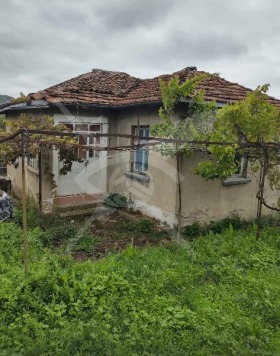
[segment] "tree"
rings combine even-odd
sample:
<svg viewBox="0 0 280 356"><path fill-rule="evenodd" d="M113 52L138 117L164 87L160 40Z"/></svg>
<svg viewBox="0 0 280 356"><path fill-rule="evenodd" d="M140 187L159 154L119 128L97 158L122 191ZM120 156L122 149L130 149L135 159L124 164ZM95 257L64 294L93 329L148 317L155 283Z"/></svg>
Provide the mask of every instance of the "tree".
<svg viewBox="0 0 280 356"><path fill-rule="evenodd" d="M195 170L195 173L207 179L213 179L217 178L224 179L230 176L236 172L238 162L236 158L237 154L246 157L255 173L259 172L259 187L257 195L258 202L257 217L258 226L256 236L258 240L260 233L260 222L263 204L271 210L280 211L280 199L279 195L280 185L280 173L279 169L280 159L280 112L279 108L269 102L269 98L267 94L269 85L264 85L258 87L255 91L247 95L247 98L234 104L229 104L218 110L216 119L213 128L206 133L202 133L197 132L196 138L203 140L207 140L219 143L231 142L234 144L224 145L212 144L207 149L212 155L212 160L205 162L201 162ZM278 200L277 204L273 205L267 202L265 195L265 188L266 178L271 189L278 193Z"/></svg>

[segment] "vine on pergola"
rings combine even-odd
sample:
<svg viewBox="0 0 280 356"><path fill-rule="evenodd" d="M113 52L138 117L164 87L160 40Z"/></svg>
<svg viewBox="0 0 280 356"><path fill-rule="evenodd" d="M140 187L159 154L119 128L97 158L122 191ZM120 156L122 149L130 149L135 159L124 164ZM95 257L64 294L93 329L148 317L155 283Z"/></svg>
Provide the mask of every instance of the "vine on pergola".
<svg viewBox="0 0 280 356"><path fill-rule="evenodd" d="M275 211L280 211L280 173L279 169L280 161L280 109L269 102L268 91L269 85L260 86L253 92L249 93L245 99L233 104L229 104L219 109L215 103L205 101L203 91L197 89L198 84L209 76L205 74L188 79L181 85L178 77L173 78L167 83L160 81L160 86L162 94L162 106L159 112L162 122L153 126L151 130L152 134L159 137L169 137L175 140L197 141L202 142L209 141L214 143L210 145L184 143L162 144L156 147L162 154L176 157L177 163L179 194L179 207L177 214L179 235L181 215L181 193L179 175L181 171L183 157L188 157L197 149L210 153L210 160L200 163L192 172L203 177L208 180L217 178L223 180L231 176L237 172L239 163L237 157L244 156L249 160L253 172L259 172L259 189L257 195L258 202L257 217L258 224L257 239L260 233L260 221L263 205ZM174 121L173 116L176 105L185 98L189 98L185 119ZM266 184L266 178L271 190L278 194L278 203L274 204L268 203L265 196Z"/></svg>
<svg viewBox="0 0 280 356"><path fill-rule="evenodd" d="M207 133L197 135L202 139L206 139L216 142L236 142L236 144L226 146L210 145L207 150L212 154L212 159L207 162L200 162L195 172L208 180L217 178L224 179L235 173L237 164L236 153L240 156L246 157L250 163L251 169L255 174L259 171L259 189L257 193L258 204L257 213L258 226L257 233L257 238L259 238L260 230L260 221L263 205L272 210L276 211L280 211L280 169L280 109L270 103L267 93L269 85L258 86L255 91L248 94L246 98L233 104L229 104L217 111L217 116L212 129ZM272 203L268 202L266 196L266 179L270 189L278 196L277 203ZM247 147L243 143L248 143Z"/></svg>
<svg viewBox="0 0 280 356"><path fill-rule="evenodd" d="M25 146L26 157L31 158L35 158L42 149L48 149L53 148L57 149L59 159L62 163L62 167L59 173L64 175L71 171L72 163L75 161L83 162L83 159L79 158L75 146L78 140L74 137L64 136L52 136L45 134L26 134L26 148ZM27 114L21 114L20 119L5 120L5 128L0 129L0 138L12 134L22 128L31 129L52 130L60 132L63 131L68 131L68 128L62 124L54 125L54 121L52 117L44 115L42 117L34 116ZM20 137L13 140L0 144L0 157L7 163L12 163L21 156L21 148Z"/></svg>
<svg viewBox="0 0 280 356"><path fill-rule="evenodd" d="M187 142L194 139L195 127L199 128L200 132L204 132L209 125L209 120L215 116L216 106L214 102L208 102L204 100L204 90L198 89L198 84L205 79L215 75L211 75L206 73L188 79L181 84L178 76L172 77L167 83L160 79L159 81L162 97L162 106L159 111L162 121L152 127L150 131L153 136L173 139L175 141L167 143L165 142L156 146L156 150L160 151L162 155L176 157L177 171L178 199L178 205L176 210L177 226L177 239L181 239L181 218L182 202L180 177L182 170L182 163L183 157L188 157L200 146L193 143ZM184 117L178 120L174 120L174 113L176 105L183 101L188 101L187 109L184 113Z"/></svg>

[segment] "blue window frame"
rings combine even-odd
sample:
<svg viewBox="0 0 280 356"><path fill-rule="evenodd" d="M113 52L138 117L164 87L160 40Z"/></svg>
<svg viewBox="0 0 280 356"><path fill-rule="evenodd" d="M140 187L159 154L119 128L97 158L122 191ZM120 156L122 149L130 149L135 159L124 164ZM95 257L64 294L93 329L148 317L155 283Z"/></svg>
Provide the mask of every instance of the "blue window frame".
<svg viewBox="0 0 280 356"><path fill-rule="evenodd" d="M134 171L145 172L148 170L148 161L149 151L148 147L140 147L135 149L137 150L134 152L133 163L133 169ZM149 127L145 126L140 126L139 131L139 136L144 138L141 138L139 143L142 145L143 144L148 143L149 131ZM134 127L133 130L133 135L137 136L138 134L138 127ZM136 137L134 140L134 144L138 145L138 140Z"/></svg>

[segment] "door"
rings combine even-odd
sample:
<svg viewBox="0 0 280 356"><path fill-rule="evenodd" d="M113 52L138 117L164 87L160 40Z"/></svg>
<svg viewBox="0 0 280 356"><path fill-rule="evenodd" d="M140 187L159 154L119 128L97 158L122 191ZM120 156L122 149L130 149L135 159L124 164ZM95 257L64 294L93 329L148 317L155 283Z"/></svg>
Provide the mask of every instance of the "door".
<svg viewBox="0 0 280 356"><path fill-rule="evenodd" d="M92 149L85 149L80 146L77 150L77 154L79 158L83 159L83 162L73 162L71 171L64 175L59 176L58 192L60 196L80 194L92 194L101 193L101 171L100 152ZM95 124L75 123L69 124L65 124L71 131L79 133L79 145L96 147L100 146L100 137L87 136L88 134L101 133L102 124ZM63 163L59 162L59 169L62 168Z"/></svg>

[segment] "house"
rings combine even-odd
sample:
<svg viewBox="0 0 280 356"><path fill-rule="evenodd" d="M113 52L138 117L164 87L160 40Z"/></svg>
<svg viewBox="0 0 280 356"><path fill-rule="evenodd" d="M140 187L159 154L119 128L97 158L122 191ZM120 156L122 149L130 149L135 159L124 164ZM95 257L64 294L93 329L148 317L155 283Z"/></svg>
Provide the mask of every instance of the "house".
<svg viewBox="0 0 280 356"><path fill-rule="evenodd" d="M131 143L129 138L121 137L93 137L82 135L90 133L110 133L133 134L140 126L140 136L147 137L149 133L149 127L160 121L158 111L161 105L161 96L158 79L168 80L176 74L182 81L195 75L204 73L193 67L188 67L175 73L150 79L139 79L124 73L94 69L90 72L38 92L29 95L30 100L24 103L6 104L0 108L0 113L5 114L10 121L17 118L23 113L29 113L38 118L45 114L53 116L55 123L65 123L71 131L80 133L80 144L98 146L125 146ZM42 163L44 175L42 189L43 201L46 206L85 203L100 199L105 195L111 193L130 194L137 207L147 214L167 223L171 226L176 223L176 213L179 205L176 162L173 158L164 156L157 152L142 147L132 152L128 150L120 151L81 151L81 157L86 160L82 163L74 163L71 171L66 175L59 174L61 163L55 150L44 151ZM181 180L182 205L182 224L188 224L198 220L204 222L220 219L232 214L239 214L246 218L253 218L256 213L256 195L258 188L256 178L248 171L231 178L223 183L219 180L207 181L190 173L191 169L203 158L200 152L183 161ZM206 100L215 100L218 106L244 99L251 89L218 77L209 77L199 84L204 89ZM27 183L28 193L36 197L38 193L38 159L29 159L27 163ZM21 170L10 165L8 171L15 193L21 195ZM188 103L180 103L174 115L174 119L180 119L181 112ZM280 100L270 98L271 103L280 106ZM51 174L57 186L53 188L49 174ZM274 199L272 191L266 191L270 198Z"/></svg>

